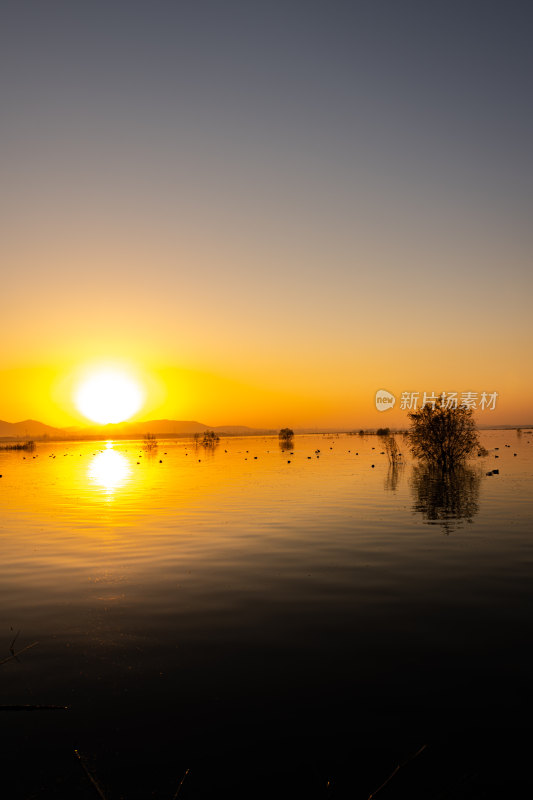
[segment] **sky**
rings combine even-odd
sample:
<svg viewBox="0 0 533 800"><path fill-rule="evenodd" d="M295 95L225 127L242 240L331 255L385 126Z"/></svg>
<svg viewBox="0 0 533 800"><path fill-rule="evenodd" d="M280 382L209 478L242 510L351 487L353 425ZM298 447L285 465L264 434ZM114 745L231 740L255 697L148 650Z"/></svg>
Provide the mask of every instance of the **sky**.
<svg viewBox="0 0 533 800"><path fill-rule="evenodd" d="M375 411L375 391L498 392L496 408L477 415L481 424L528 424L532 422L532 148L533 139L531 5L525 2L354 0L105 1L9 0L2 4L0 35L0 253L1 275L0 419L14 422L31 417L61 427L83 421L72 400L81 374L113 364L138 377L147 398L137 418L195 419L211 425L367 427L405 423L405 410Z"/></svg>

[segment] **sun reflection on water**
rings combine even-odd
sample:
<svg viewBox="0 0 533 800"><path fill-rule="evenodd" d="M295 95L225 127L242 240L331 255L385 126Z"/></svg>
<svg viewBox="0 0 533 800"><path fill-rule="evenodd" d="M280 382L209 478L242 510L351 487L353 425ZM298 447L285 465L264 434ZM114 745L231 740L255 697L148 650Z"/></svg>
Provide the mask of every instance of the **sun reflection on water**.
<svg viewBox="0 0 533 800"><path fill-rule="evenodd" d="M131 467L127 458L122 454L113 449L113 442L106 442L106 450L95 455L90 462L87 473L90 480L97 486L103 489L105 493L109 496L113 495L116 490L124 486L131 479Z"/></svg>

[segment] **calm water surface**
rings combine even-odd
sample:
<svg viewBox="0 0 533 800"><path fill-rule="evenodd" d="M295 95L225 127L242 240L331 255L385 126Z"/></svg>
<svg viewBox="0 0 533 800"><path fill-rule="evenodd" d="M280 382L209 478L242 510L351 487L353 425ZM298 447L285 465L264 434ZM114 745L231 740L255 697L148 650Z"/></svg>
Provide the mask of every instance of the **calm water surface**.
<svg viewBox="0 0 533 800"><path fill-rule="evenodd" d="M41 443L33 453L0 452L0 659L9 656L9 646L19 630L15 651L37 641L38 645L0 666L0 706L54 704L68 706L68 711L3 712L5 739L13 754L46 752L46 763L24 796L59 796L72 779L69 760L75 747L112 796L168 796L173 779L199 760L250 763L258 754L282 760L305 751L317 760L342 751L345 762L358 742L422 741L436 731L528 729L531 710L531 637L533 633L533 435L488 430L480 435L489 453L444 482L409 461L392 471L377 436L297 436L291 449L282 450L274 437L230 438L210 451L184 440L161 441L151 452L141 442ZM131 763L139 765L132 783Z"/></svg>

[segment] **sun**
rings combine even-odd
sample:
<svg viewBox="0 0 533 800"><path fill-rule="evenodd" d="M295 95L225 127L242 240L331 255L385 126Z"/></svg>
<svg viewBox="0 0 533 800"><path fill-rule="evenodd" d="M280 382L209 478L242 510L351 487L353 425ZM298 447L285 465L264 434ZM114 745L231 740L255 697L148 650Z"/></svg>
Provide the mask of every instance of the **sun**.
<svg viewBox="0 0 533 800"><path fill-rule="evenodd" d="M76 406L83 415L93 421L100 424L117 423L127 420L132 416L142 407L144 400L144 392L137 381L125 373L117 369L102 369L93 373L79 384L74 397Z"/></svg>

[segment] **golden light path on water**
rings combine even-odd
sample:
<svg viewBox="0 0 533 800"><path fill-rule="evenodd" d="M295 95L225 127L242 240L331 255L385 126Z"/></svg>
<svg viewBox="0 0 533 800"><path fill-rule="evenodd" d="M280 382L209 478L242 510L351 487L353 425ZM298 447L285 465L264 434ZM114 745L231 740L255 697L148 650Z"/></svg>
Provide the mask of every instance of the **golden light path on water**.
<svg viewBox="0 0 533 800"><path fill-rule="evenodd" d="M87 472L88 477L93 484L103 489L110 500L116 491L116 490L124 486L131 478L131 468L129 460L122 454L113 449L113 442L107 441L105 450L100 452L93 457L88 467Z"/></svg>

